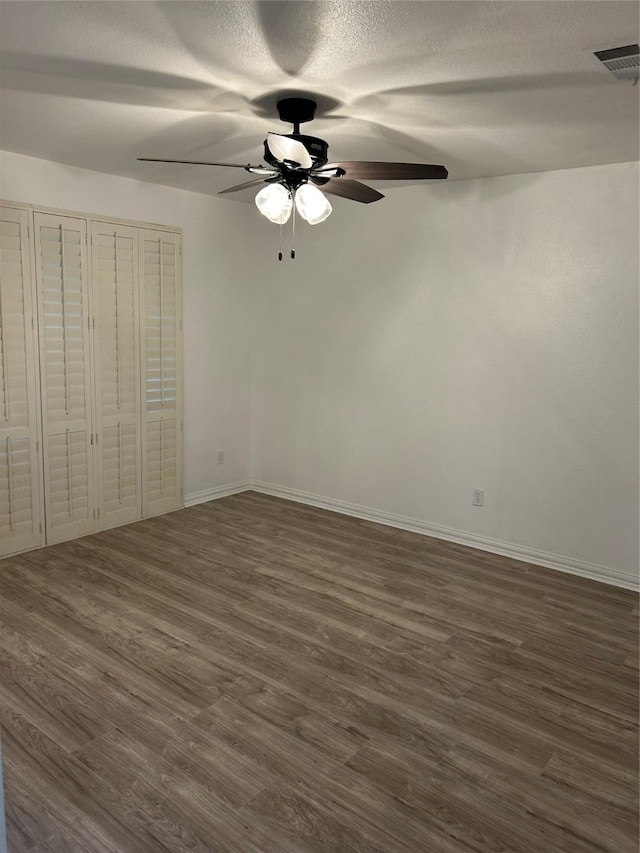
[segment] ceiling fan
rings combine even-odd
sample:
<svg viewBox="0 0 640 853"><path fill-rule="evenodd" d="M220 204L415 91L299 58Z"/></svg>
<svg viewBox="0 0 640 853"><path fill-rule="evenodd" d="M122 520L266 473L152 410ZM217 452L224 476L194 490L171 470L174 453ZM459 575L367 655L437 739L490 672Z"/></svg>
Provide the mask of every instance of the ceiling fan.
<svg viewBox="0 0 640 853"><path fill-rule="evenodd" d="M218 166L240 168L259 177L221 191L221 195L238 191L261 184L267 184L257 193L256 204L261 213L274 223L283 224L288 220L294 207L307 222L314 224L324 221L331 212L332 208L324 192L367 204L382 199L384 195L359 180L406 180L413 181L446 179L449 171L441 165L388 162L355 161L329 162L327 141L300 133L300 125L314 119L317 103L312 99L300 97L288 97L278 101L277 108L280 120L294 125L291 134L268 133L264 145L264 159L267 165L258 166L217 162L148 158L140 157L140 161Z"/></svg>

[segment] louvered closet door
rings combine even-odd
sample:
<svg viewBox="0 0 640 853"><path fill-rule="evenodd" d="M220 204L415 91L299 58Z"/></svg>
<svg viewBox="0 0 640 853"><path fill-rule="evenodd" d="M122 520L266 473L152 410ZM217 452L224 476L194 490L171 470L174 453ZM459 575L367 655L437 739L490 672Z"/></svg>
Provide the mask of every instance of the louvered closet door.
<svg viewBox="0 0 640 853"><path fill-rule="evenodd" d="M45 507L48 544L86 534L95 529L95 504L92 456L92 412L90 346L90 313L87 274L86 247L86 221L76 218L45 214L35 214L36 246L36 267L39 308L45 485Z"/></svg>
<svg viewBox="0 0 640 853"><path fill-rule="evenodd" d="M30 266L28 223L28 212L17 209L0 208L0 556L43 545L42 512L37 413L37 376L35 352L34 299Z"/></svg>
<svg viewBox="0 0 640 853"><path fill-rule="evenodd" d="M180 237L172 233L148 230L140 230L140 263L142 334L143 459L143 513L144 517L168 511L182 506L182 399L181 280Z"/></svg>
<svg viewBox="0 0 640 853"><path fill-rule="evenodd" d="M134 521L142 516L140 401L139 317L138 290L138 234L135 228L107 223L92 222L92 281L96 320L94 339L96 373L95 377L98 442L95 449L98 483L99 527L109 527Z"/></svg>

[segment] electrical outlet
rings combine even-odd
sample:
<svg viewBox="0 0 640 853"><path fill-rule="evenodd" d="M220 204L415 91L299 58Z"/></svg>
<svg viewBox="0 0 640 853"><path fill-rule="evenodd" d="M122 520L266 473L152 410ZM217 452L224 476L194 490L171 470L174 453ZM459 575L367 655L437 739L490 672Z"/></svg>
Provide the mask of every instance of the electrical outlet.
<svg viewBox="0 0 640 853"><path fill-rule="evenodd" d="M221 450L217 451L217 464L219 465L224 464L225 459L224 456L224 450Z"/></svg>
<svg viewBox="0 0 640 853"><path fill-rule="evenodd" d="M472 495L472 502L473 506L477 506L482 507L484 500L484 489L474 489Z"/></svg>

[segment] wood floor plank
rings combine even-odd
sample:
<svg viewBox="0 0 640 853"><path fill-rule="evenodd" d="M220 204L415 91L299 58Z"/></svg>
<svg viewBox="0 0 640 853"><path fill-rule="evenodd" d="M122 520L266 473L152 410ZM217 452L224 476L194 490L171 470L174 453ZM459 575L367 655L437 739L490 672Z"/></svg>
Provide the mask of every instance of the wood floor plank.
<svg viewBox="0 0 640 853"><path fill-rule="evenodd" d="M499 759L460 744L440 764L440 771L447 775L456 792L476 801L486 801L486 807L499 811L507 805L515 825L529 826L529 816L534 815L533 825L553 839L553 827L560 829L560 837L550 844L550 849L564 851L618 850L622 853L634 853L637 849L637 809L630 811L615 808L610 803L605 807L595 799L570 786L558 784L548 776L535 776L528 772L508 770Z"/></svg>
<svg viewBox="0 0 640 853"><path fill-rule="evenodd" d="M481 640L460 632L443 645L443 652L438 663L438 669L453 673L477 684L483 684L496 679L514 678L534 686L553 689L571 701L576 701L620 715L625 718L637 720L637 677L622 666L605 661L590 667L591 660L598 655L592 647L588 653L584 652L581 645L563 660L563 655L555 650L553 654L530 652L531 646L526 642L517 649Z"/></svg>
<svg viewBox="0 0 640 853"><path fill-rule="evenodd" d="M608 713L593 709L590 705L572 701L548 688L528 685L519 680L504 678L487 687L475 688L463 697L457 706L472 709L475 713L480 707L489 708L495 714L508 714L511 719L518 719L533 730L541 732L547 737L587 754L600 755L603 761L617 762L622 766L635 766L634 757L638 749L638 714L630 710L628 714L619 715L617 703L612 702L612 707ZM637 697L629 697L629 709L634 703Z"/></svg>
<svg viewBox="0 0 640 853"><path fill-rule="evenodd" d="M24 717L4 714L3 719L3 751L10 793L14 776L22 788L27 791L31 807L38 809L32 817L37 825L43 824L46 830L55 828L86 844L93 853L159 853L167 849L158 845L145 824L128 806L117 790L92 773L74 757L41 732ZM12 815L13 799L8 797L7 812ZM12 844L17 840L13 835L8 843Z"/></svg>
<svg viewBox="0 0 640 853"><path fill-rule="evenodd" d="M85 843L78 838L61 831L57 831L54 835L34 847L30 848L30 853L60 853L61 850L67 853L94 853L94 849L86 844L94 843L88 838ZM81 827L78 831L82 832Z"/></svg>
<svg viewBox="0 0 640 853"><path fill-rule="evenodd" d="M366 734L352 725L348 726L321 713L310 703L304 703L288 694L267 685L254 680L253 689L244 685L238 693L232 686L227 692L244 707L291 734L305 743L311 745L324 754L341 762L345 761L370 739Z"/></svg>
<svg viewBox="0 0 640 853"><path fill-rule="evenodd" d="M11 853L362 853L638 853L638 598L633 593L472 549L249 492L0 561L0 724L3 728L8 833Z"/></svg>
<svg viewBox="0 0 640 853"><path fill-rule="evenodd" d="M306 795L289 783L268 788L240 813L253 816L262 823L288 835L293 842L297 843L301 841L317 851L327 851L347 850L359 853L386 853L390 850L399 851L409 850L398 839L356 817L343 803L322 797ZM447 849L438 840L429 848L436 853L442 853ZM426 831L421 841L427 843Z"/></svg>
<svg viewBox="0 0 640 853"><path fill-rule="evenodd" d="M498 797L492 798L480 790L472 797L468 795L468 789L463 786L438 764L431 766L413 752L387 744L385 748L374 745L365 747L348 761L347 765L367 778L405 804L425 822L471 849L484 852L507 849L516 853L546 853L554 844L560 849L565 849L567 835L541 821L538 825L519 816L518 820L513 820L513 808L502 803ZM590 850L587 841L571 849Z"/></svg>
<svg viewBox="0 0 640 853"><path fill-rule="evenodd" d="M243 707L232 698L222 697L213 707L194 719L192 724L221 737L260 765L277 774L284 785L291 785L307 799L317 804L331 802L335 812L341 804L343 819L359 827L378 826L380 840L388 849L411 850L419 843L431 843L433 851L450 851L455 849L444 836L431 832L411 815L402 805L338 762L320 752L315 746L303 742L288 732ZM332 849L321 846L317 849Z"/></svg>
<svg viewBox="0 0 640 853"><path fill-rule="evenodd" d="M590 797L598 798L604 808L619 808L627 810L634 820L640 793L636 768L624 768L583 753L578 754L564 750L557 750L545 767L542 775L567 784Z"/></svg>
<svg viewBox="0 0 640 853"><path fill-rule="evenodd" d="M17 714L31 721L56 743L70 750L95 738L110 728L110 721L100 714L87 712L82 701L82 697L72 684L59 682L41 662L30 666L9 666L6 661L0 660L0 682L2 686L3 698L0 704L0 723L4 726L8 725L7 721Z"/></svg>
<svg viewBox="0 0 640 853"><path fill-rule="evenodd" d="M212 849L226 851L261 849L248 838L244 849L242 818L231 816L228 799L220 796L221 791L216 775L207 776L204 786L193 772L193 764L179 758L175 761L170 760L174 755L159 754L121 732L115 732L94 742L76 753L78 759L112 786L117 787L130 807L146 815L153 827L161 827L170 840L173 849L207 851ZM263 789L259 782L252 791L248 787L242 799L246 802L252 799ZM270 849L292 849L288 846L279 848L277 836L269 845ZM236 760L235 769L239 766Z"/></svg>

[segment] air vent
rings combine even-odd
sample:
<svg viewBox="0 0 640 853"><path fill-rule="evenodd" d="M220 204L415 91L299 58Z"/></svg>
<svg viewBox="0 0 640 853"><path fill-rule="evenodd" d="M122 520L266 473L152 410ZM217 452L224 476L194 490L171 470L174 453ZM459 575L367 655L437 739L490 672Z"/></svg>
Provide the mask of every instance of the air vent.
<svg viewBox="0 0 640 853"><path fill-rule="evenodd" d="M594 55L617 79L624 80L637 80L640 74L640 46L636 44L624 46L605 50L595 51Z"/></svg>

